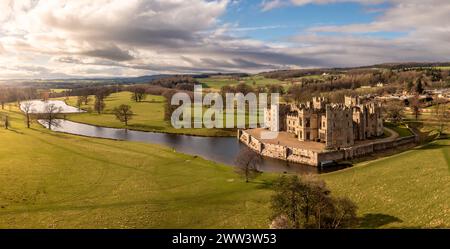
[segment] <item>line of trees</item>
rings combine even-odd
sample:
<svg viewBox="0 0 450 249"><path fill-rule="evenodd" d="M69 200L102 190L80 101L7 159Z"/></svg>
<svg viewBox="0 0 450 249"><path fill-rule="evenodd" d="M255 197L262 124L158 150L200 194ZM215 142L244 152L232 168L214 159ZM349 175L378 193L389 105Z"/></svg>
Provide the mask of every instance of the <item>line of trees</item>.
<svg viewBox="0 0 450 249"><path fill-rule="evenodd" d="M5 109L5 104L9 102L15 102L19 103L20 101L34 99L39 97L39 93L36 88L22 87L0 87L0 103L1 109Z"/></svg>

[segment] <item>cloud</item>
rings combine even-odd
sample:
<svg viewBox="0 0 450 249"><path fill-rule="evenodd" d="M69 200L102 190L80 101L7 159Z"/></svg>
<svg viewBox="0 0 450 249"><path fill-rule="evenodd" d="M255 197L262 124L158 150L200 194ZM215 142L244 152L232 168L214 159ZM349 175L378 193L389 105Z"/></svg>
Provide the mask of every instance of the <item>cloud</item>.
<svg viewBox="0 0 450 249"><path fill-rule="evenodd" d="M115 61L126 61L134 59L134 58L130 53L129 51L123 50L118 47L114 45L110 47L109 47L82 52L81 54L84 55L88 56L93 57L103 58Z"/></svg>
<svg viewBox="0 0 450 249"><path fill-rule="evenodd" d="M389 3L373 22L367 23L354 23L349 25L309 27L300 34L293 34L288 39L269 42L246 37L247 32L284 28L280 24L243 27L235 23L228 23L221 21L226 12L239 7L240 1L214 0L95 0L42 0L6 1L0 1L0 78L44 78L85 76L131 76L161 73L238 72L257 72L278 69L369 65L375 63L409 61L450 61L450 14L450 3L445 0L431 0L424 3L418 0L401 1L397 0L368 0L364 1L336 0L311 0L261 1L260 6L264 11L289 5L322 4L342 2L357 2L365 4L367 8L377 8L376 4L383 2ZM387 39L376 35L383 32L403 32L399 36Z"/></svg>
<svg viewBox="0 0 450 249"><path fill-rule="evenodd" d="M261 6L262 11L268 11L277 8L284 7L292 5L297 6L301 6L309 4L323 4L338 3L351 2L368 5L377 4L384 3L382 2L386 2L389 0L264 0Z"/></svg>

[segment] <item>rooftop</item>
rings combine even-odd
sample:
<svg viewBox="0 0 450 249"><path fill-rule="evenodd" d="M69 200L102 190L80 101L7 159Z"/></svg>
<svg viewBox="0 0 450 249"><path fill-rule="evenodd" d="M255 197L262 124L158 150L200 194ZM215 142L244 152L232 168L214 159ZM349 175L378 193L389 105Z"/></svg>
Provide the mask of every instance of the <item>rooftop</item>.
<svg viewBox="0 0 450 249"><path fill-rule="evenodd" d="M305 149L313 151L321 151L325 150L325 144L323 143L307 141L300 141L292 134L285 132L279 132L278 138L274 139L261 139L261 132L263 131L267 132L267 130L262 128L257 128L255 129L250 129L245 131L260 141L265 143L272 144L281 145L285 146Z"/></svg>

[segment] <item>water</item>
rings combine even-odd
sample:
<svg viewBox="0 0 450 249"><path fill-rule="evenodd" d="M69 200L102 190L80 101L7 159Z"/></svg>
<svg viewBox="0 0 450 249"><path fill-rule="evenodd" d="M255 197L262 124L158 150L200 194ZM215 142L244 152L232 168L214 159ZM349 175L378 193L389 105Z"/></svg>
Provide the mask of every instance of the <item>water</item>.
<svg viewBox="0 0 450 249"><path fill-rule="evenodd" d="M72 106L67 105L64 101L56 100L40 101L42 100L30 100L28 101L22 101L20 104L20 108L23 112L24 110L24 105L27 103L31 103L31 108L30 113L36 114L39 113L45 113L45 110L46 106L53 104L56 108L60 108L60 113L80 113L84 112L84 111Z"/></svg>
<svg viewBox="0 0 450 249"><path fill-rule="evenodd" d="M160 133L136 131L101 127L73 122L65 120L58 120L59 125L56 127L51 127L54 131L100 138L104 138L121 140L142 142L146 143L163 145L172 148L176 151L192 155L196 155L209 160L230 165L234 165L236 156L244 145L239 142L236 137L203 137ZM266 172L312 173L318 173L317 168L311 166L285 162L285 161L268 158L264 158L263 162L259 166L259 170ZM40 121L43 126L45 121Z"/></svg>

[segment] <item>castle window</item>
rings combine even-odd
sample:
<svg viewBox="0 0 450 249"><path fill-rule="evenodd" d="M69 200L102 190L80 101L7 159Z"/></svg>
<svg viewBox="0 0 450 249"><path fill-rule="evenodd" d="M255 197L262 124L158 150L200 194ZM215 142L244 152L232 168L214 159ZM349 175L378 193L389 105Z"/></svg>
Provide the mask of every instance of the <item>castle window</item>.
<svg viewBox="0 0 450 249"><path fill-rule="evenodd" d="M300 132L300 135L299 136L301 140L303 138L303 134L301 130Z"/></svg>
<svg viewBox="0 0 450 249"><path fill-rule="evenodd" d="M306 134L306 140L310 140L310 133L308 131Z"/></svg>
<svg viewBox="0 0 450 249"><path fill-rule="evenodd" d="M310 119L308 118L307 117L305 121L306 123L306 127L310 127Z"/></svg>

